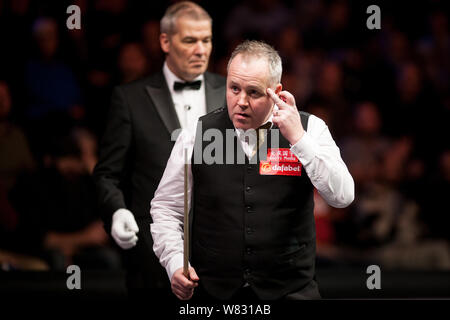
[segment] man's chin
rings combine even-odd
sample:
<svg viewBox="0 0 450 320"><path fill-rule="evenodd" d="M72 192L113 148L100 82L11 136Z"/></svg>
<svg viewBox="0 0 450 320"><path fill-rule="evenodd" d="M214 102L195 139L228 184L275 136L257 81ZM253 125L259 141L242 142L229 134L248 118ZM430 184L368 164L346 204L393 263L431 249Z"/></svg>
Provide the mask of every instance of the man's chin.
<svg viewBox="0 0 450 320"><path fill-rule="evenodd" d="M195 78L202 74L206 71L207 67L208 66L202 65L197 65L199 66L194 65L192 66L190 66L189 70L191 75Z"/></svg>
<svg viewBox="0 0 450 320"><path fill-rule="evenodd" d="M233 122L234 127L237 129L247 130L251 128L250 123L241 121L242 120L236 120L236 118Z"/></svg>

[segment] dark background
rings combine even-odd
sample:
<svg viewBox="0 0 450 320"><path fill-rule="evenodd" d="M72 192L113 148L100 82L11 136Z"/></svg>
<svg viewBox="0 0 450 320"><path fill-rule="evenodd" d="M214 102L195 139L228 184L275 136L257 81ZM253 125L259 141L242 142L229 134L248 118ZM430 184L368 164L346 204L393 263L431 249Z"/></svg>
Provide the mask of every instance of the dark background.
<svg viewBox="0 0 450 320"><path fill-rule="evenodd" d="M356 184L355 202L346 209L332 209L316 194L317 260L318 280L323 296L332 298L403 297L450 297L450 256L449 235L450 155L448 125L450 106L449 83L450 55L449 10L447 1L339 1L309 0L301 1L246 0L242 1L198 1L213 17L213 50L209 70L225 75L227 61L232 49L243 39L264 39L278 50L283 60L283 87L295 95L298 108L317 115L326 121ZM0 292L65 292L65 266L77 263L86 273L84 292L123 296L123 275L116 247L101 229L90 175L97 156L97 144L103 130L113 86L135 80L160 69L164 58L158 43L159 21L170 2L113 0L72 1L0 0L0 234ZM369 291L366 287L366 267L372 264L380 265L382 275L382 290ZM381 10L381 30L369 30L366 26L367 6L377 4ZM73 3L81 7L81 30L68 30L66 8ZM70 239L77 239L77 246L69 245Z"/></svg>

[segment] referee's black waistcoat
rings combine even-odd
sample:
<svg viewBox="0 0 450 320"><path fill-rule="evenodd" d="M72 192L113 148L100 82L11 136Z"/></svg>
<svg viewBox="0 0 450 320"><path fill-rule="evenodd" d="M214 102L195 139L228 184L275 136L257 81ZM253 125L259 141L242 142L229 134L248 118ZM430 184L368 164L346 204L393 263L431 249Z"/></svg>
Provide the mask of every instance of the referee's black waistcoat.
<svg viewBox="0 0 450 320"><path fill-rule="evenodd" d="M200 118L201 124L197 129L192 161L193 187L193 207L191 225L191 261L199 276L205 290L211 295L219 299L228 299L247 282L260 299L278 299L286 294L300 290L312 281L315 273L315 228L313 212L313 187L303 167L300 176L268 175L260 175L260 163L258 154L256 163L252 164L245 156L245 164L225 164L226 159L222 159L224 164L206 164L203 156L200 164L195 164L196 157L208 147L209 152L214 141L202 141L203 134L209 129L217 129L222 133L223 143L217 143L222 149L225 158L230 156L226 151L225 137L232 132L234 141L234 163L236 163L239 152L243 154L242 148L234 132L234 127L228 115L227 108L221 108ZM260 147L261 151L275 146L275 142L270 131L280 129L273 127L268 133L264 142ZM279 132L279 148L290 148L289 143ZM306 130L308 114L300 111L302 123Z"/></svg>

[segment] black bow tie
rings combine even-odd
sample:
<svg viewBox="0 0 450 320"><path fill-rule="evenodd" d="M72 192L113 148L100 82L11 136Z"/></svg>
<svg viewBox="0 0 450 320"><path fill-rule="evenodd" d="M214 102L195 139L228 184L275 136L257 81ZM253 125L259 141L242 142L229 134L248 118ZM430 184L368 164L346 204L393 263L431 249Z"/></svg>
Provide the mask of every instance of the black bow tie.
<svg viewBox="0 0 450 320"><path fill-rule="evenodd" d="M174 83L174 87L173 87L175 91L179 91L185 89L199 90L201 86L201 80L196 80L198 81L188 82L179 82L175 81Z"/></svg>

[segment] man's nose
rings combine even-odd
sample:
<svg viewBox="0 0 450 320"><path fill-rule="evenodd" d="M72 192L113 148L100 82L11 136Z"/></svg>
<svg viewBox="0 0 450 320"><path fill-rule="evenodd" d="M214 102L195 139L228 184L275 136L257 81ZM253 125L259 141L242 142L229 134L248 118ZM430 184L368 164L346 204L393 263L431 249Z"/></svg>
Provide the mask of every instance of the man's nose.
<svg viewBox="0 0 450 320"><path fill-rule="evenodd" d="M242 90L239 95L238 100L238 104L241 108L246 109L248 106L248 97L246 93Z"/></svg>

